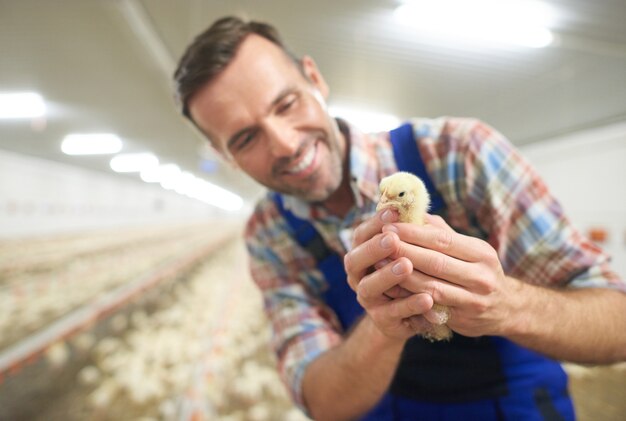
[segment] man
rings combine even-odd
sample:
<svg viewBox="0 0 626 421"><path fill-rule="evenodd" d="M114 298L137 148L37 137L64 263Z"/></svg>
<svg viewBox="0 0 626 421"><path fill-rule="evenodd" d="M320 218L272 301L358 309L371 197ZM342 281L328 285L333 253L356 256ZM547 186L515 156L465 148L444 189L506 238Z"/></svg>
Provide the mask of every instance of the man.
<svg viewBox="0 0 626 421"><path fill-rule="evenodd" d="M274 330L273 343L279 359L279 369L296 402L314 419L544 419L573 419L573 411L566 392L566 379L558 365L543 356L578 362L605 363L626 359L626 286L608 267L606 256L573 229L537 175L496 131L473 119L414 120L413 129L424 163L446 204L445 219L429 215L426 226L401 225L393 212L374 213L379 179L398 170L386 133L368 136L328 115L325 102L330 90L311 57L296 60L287 52L274 29L268 25L223 17L195 39L182 57L175 75L183 113L205 134L219 154L275 193L261 200L248 224L246 239L251 256L252 275L264 294L265 306ZM327 248L344 258L347 282L356 293L333 304L325 298L346 284L327 277L310 251L299 245L285 215L311 221ZM451 342L430 344L418 336L420 323L404 323L407 319L433 322L433 301L450 307L449 326L455 333ZM342 322L339 311L357 299L365 314L351 325Z"/></svg>

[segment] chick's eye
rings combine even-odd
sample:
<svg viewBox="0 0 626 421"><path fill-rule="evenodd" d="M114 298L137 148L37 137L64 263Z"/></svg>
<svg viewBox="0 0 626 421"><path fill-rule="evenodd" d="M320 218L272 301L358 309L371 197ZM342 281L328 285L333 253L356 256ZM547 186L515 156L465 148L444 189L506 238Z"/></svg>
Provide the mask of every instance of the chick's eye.
<svg viewBox="0 0 626 421"><path fill-rule="evenodd" d="M402 193L401 191L398 195L399 197L403 197L405 194L404 190Z"/></svg>

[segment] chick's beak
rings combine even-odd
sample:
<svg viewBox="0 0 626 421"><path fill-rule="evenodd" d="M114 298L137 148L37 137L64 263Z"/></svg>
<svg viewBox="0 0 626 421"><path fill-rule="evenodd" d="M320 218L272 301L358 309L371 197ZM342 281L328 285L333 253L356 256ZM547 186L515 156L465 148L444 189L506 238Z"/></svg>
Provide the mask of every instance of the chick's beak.
<svg viewBox="0 0 626 421"><path fill-rule="evenodd" d="M380 195L377 206L376 205L376 210L379 211L386 208L390 206L390 199L387 194L387 192L385 189Z"/></svg>

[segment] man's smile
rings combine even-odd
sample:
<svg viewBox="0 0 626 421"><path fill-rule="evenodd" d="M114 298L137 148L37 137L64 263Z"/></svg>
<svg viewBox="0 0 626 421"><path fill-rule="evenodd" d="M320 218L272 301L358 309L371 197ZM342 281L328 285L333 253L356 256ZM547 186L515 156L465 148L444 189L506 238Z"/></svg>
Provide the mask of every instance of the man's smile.
<svg viewBox="0 0 626 421"><path fill-rule="evenodd" d="M317 166L318 162L318 145L319 141L314 141L309 144L297 160L286 168L281 173L291 176L300 177L305 177L311 174Z"/></svg>

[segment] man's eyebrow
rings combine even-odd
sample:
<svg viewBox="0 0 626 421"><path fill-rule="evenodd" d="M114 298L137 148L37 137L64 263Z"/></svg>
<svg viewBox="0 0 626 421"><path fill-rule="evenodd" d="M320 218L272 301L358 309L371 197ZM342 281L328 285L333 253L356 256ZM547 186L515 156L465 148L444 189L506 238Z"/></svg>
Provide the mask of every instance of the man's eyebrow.
<svg viewBox="0 0 626 421"><path fill-rule="evenodd" d="M268 108L268 112L279 103L287 96L295 92L296 88L293 86L287 86L278 93ZM231 148L235 142L242 136L249 132L254 130L254 127L250 126L251 127L246 127L238 131L233 135L231 136L227 142L227 148Z"/></svg>

